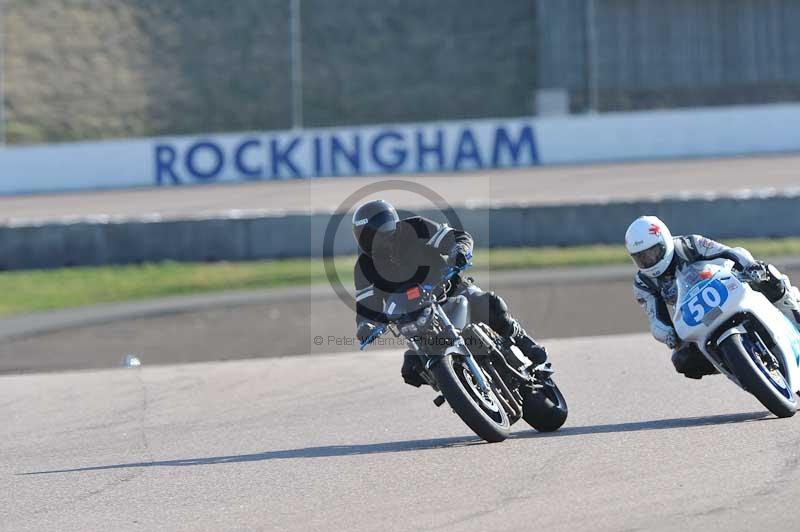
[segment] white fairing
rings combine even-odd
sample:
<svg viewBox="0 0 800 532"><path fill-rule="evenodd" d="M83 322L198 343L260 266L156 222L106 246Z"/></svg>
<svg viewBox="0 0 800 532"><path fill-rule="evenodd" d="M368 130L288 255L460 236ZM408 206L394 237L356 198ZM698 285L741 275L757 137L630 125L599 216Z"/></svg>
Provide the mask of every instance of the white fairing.
<svg viewBox="0 0 800 532"><path fill-rule="evenodd" d="M787 380L791 389L796 392L800 386L800 335L794 325L760 293L752 289L747 283L740 281L732 270L733 262L723 259L704 261L684 266L677 272L676 279L678 286L678 302L673 314L673 320L677 334L683 341L696 344L703 353L720 371L738 384L738 380L721 366L716 357L710 354L706 346L708 340L721 332L723 339L730 335L731 331L719 331L725 322L740 313L747 312L756 318L770 334L779 349L773 349L773 354L780 359L788 370Z"/></svg>

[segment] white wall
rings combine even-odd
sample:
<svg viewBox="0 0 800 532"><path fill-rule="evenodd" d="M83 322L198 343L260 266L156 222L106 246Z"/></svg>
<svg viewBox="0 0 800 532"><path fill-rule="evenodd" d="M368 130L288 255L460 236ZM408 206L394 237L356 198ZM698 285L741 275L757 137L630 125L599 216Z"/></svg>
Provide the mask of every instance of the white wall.
<svg viewBox="0 0 800 532"><path fill-rule="evenodd" d="M536 122L536 130L542 164L555 164L618 160L633 160L659 158L678 158L800 151L800 104L773 105L709 108L674 111L656 111L594 115L578 118L563 118L543 119Z"/></svg>
<svg viewBox="0 0 800 532"><path fill-rule="evenodd" d="M660 111L533 119L529 118L447 122L272 132L257 132L62 144L0 149L0 194L201 183L244 180L308 178L336 175L366 175L398 172L441 171L602 161L692 157L780 152L800 150L800 105L794 104Z"/></svg>

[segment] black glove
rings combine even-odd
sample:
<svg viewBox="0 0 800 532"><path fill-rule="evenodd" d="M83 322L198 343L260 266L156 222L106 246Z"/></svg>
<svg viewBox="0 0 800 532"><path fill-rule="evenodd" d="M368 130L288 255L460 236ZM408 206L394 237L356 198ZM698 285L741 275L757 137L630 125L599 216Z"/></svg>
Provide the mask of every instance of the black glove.
<svg viewBox="0 0 800 532"><path fill-rule="evenodd" d="M376 327L373 323L368 322L364 321L358 325L357 331L356 335L360 342L364 342L371 336L374 331Z"/></svg>
<svg viewBox="0 0 800 532"><path fill-rule="evenodd" d="M745 276L751 281L757 283L764 282L769 279L769 275L766 264L762 262L758 262L754 264L745 268L744 271Z"/></svg>
<svg viewBox="0 0 800 532"><path fill-rule="evenodd" d="M454 268L462 269L468 265L471 257L471 253L467 254L460 246L454 246L449 253L447 262L449 266L456 267Z"/></svg>

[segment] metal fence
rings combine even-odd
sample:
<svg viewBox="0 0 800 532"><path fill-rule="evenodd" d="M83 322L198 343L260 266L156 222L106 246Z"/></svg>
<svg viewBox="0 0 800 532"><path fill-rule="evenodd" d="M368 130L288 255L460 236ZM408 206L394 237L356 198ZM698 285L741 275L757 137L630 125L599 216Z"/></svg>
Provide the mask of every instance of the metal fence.
<svg viewBox="0 0 800 532"><path fill-rule="evenodd" d="M105 137L122 137L384 123L530 114L534 73L534 5L531 0L508 0L495 4L482 0L239 0L230 3L213 0L173 0L165 3L148 0L0 0L5 3L6 112L8 137L13 143Z"/></svg>
<svg viewBox="0 0 800 532"><path fill-rule="evenodd" d="M0 141L33 142L223 131L515 116L543 112L544 94L555 95L556 112L616 111L800 100L800 0L440 0L241 0L227 4L210 0L177 0L162 3L149 0L0 0Z"/></svg>
<svg viewBox="0 0 800 532"><path fill-rule="evenodd" d="M572 110L621 110L658 107L676 107L797 100L800 95L800 4L797 0L558 0L538 0L538 87L569 91Z"/></svg>

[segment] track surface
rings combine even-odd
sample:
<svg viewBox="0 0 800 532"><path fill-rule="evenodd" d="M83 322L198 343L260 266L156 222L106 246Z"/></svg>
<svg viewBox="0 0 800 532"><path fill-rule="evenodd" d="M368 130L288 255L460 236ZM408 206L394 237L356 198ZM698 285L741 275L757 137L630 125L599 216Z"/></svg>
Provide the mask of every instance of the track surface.
<svg viewBox="0 0 800 532"><path fill-rule="evenodd" d="M0 530L464 530L709 530L800 529L792 504L800 494L800 419L773 420L755 400L720 377L689 382L673 372L667 350L644 335L585 338L547 342L572 411L566 426L554 435L541 435L519 424L513 439L498 445L481 444L454 415L431 404L432 392L405 387L398 377L399 351L351 353L352 347L328 342L328 336L348 338L353 317L338 301L311 292L294 298L213 308L70 329L0 343L0 371L112 367L129 351L142 356L144 368L0 376ZM795 187L799 157L764 158L514 170L484 175L415 177L457 204L479 201L547 203L637 198L686 192ZM20 222L106 214L136 216L155 212L168 217L194 216L234 209L331 209L347 194L373 179L336 179L298 182L7 198L0 198L2 217ZM600 281L578 275L557 280L482 279L480 284L500 290L515 311L539 336L580 336L644 330L645 320L631 298L629 278L611 276ZM284 355L339 351L339 354L163 366L157 364ZM400 197L398 205L416 208L420 199Z"/></svg>
<svg viewBox="0 0 800 532"><path fill-rule="evenodd" d="M470 173L400 176L406 180L417 182L432 188L455 206L476 202L548 204L627 199L644 199L678 193L732 192L768 188L785 189L796 188L800 156L780 156L598 165L530 168ZM335 209L347 195L378 178L343 178L151 189L11 197L0 197L0 223L17 223L107 215L126 217L156 213L171 218L216 214L231 210L301 211ZM418 208L430 205L415 195L391 193L389 198L403 208Z"/></svg>
<svg viewBox="0 0 800 532"><path fill-rule="evenodd" d="M720 376L692 382L672 373L667 352L643 335L557 341L550 343L560 383L571 405L570 419L560 432L544 436L517 424L514 439L495 445L480 444L450 411L431 405L432 391L404 386L396 375L399 352L380 352L97 371L0 377L0 472L4 495L0 501L0 530L364 530L550 530L555 531L682 530L798 530L800 521L792 503L800 494L800 419L770 419L756 401Z"/></svg>

